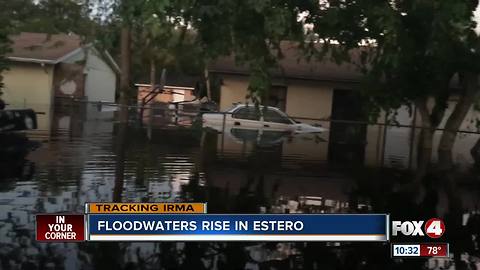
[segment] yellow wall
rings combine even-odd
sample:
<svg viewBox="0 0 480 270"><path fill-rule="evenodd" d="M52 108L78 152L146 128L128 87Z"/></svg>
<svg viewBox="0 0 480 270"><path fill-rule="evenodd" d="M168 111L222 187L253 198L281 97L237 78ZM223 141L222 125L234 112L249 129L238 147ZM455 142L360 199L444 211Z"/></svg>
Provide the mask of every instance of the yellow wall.
<svg viewBox="0 0 480 270"><path fill-rule="evenodd" d="M18 108L31 108L38 112L45 113L43 114L37 115L38 125L38 129L43 130L49 130L52 115L53 93L52 87L53 79L53 66L47 64L43 67L39 64L13 63L8 71L3 72L5 86L3 90L3 98L7 104L9 104L7 108L15 109Z"/></svg>
<svg viewBox="0 0 480 270"><path fill-rule="evenodd" d="M333 87L317 83L311 83L299 81L291 81L287 87L286 113L294 118L299 117L321 119L327 119L331 116L333 96ZM321 122L322 126L329 128L329 123L327 122ZM308 123L319 122L317 121L300 120L303 122Z"/></svg>
<svg viewBox="0 0 480 270"><path fill-rule="evenodd" d="M383 135L384 130L384 126L376 125L368 125L367 128L366 135L365 158L365 165L370 166L380 166L382 162Z"/></svg>
<svg viewBox="0 0 480 270"><path fill-rule="evenodd" d="M223 83L221 88L220 99L220 111L224 111L231 107L232 103L239 102L244 103L248 101L246 97L248 93L247 89L248 85L248 77L242 77L224 76L223 79Z"/></svg>
<svg viewBox="0 0 480 270"><path fill-rule="evenodd" d="M293 80L287 83L287 90L286 113L293 117L300 117L321 119L330 117L331 113L333 93L333 88L330 86L324 85L317 83L312 83ZM232 106L232 103L239 102L249 102L246 98L248 91L248 77L232 76L224 76L220 97L220 110L222 111L227 109ZM323 126L328 125L328 123L322 123Z"/></svg>

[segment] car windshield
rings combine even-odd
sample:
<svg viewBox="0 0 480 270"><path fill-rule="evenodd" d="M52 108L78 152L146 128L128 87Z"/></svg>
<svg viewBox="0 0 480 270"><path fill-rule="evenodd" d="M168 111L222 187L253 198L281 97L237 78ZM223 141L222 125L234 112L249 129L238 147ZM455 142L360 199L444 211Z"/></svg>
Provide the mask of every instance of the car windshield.
<svg viewBox="0 0 480 270"><path fill-rule="evenodd" d="M225 110L225 112L231 112L235 111L235 109L239 106L235 104L232 105Z"/></svg>

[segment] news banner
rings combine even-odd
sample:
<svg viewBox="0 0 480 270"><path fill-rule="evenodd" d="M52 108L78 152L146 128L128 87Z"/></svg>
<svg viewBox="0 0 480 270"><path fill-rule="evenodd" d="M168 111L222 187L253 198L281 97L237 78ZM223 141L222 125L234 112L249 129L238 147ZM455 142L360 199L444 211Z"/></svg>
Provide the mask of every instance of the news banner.
<svg viewBox="0 0 480 270"><path fill-rule="evenodd" d="M445 225L441 219L433 218L426 220L412 220L408 221L390 220L390 214L207 214L207 203L86 203L84 214L36 214L36 240L44 242L120 241L304 241L322 241L345 242L355 241L376 242L390 242L391 257L449 257L449 243L438 242L445 232Z"/></svg>

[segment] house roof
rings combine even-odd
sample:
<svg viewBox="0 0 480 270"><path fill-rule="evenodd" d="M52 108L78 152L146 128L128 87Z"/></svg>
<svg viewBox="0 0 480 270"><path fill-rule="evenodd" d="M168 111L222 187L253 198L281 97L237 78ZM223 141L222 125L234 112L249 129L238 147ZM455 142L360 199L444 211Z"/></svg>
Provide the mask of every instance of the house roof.
<svg viewBox="0 0 480 270"><path fill-rule="evenodd" d="M33 33L24 32L10 37L12 44L12 51L6 55L8 59L14 61L38 63L55 64L60 62L81 49L82 43L79 36L71 34L59 34Z"/></svg>
<svg viewBox="0 0 480 270"><path fill-rule="evenodd" d="M302 57L302 53L296 43L286 41L281 43L281 49L283 56L279 61L279 68L272 70L272 75L276 77L281 77L295 79L302 79L341 82L356 82L360 81L362 74L355 65L348 63L344 63L339 65L332 61L327 59L328 57L323 61L315 61L317 60L308 61ZM227 74L248 75L248 67L235 64L234 54L226 57L222 57L216 60L209 68L210 72ZM360 59L360 49L351 53L352 60Z"/></svg>

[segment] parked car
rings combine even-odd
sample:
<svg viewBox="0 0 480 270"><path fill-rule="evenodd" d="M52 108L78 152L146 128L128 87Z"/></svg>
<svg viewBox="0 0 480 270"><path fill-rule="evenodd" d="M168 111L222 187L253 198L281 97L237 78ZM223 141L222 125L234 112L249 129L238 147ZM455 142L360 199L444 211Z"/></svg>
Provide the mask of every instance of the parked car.
<svg viewBox="0 0 480 270"><path fill-rule="evenodd" d="M234 141L238 143L242 143L249 142L254 143L259 146L270 146L277 145L281 144L291 138L291 133L287 131L263 130L249 129L245 129L233 127L227 127L224 133L228 136Z"/></svg>
<svg viewBox="0 0 480 270"><path fill-rule="evenodd" d="M208 112L202 114L202 118L203 126L211 128L223 133L223 128L234 127L237 129L264 130L269 131L280 131L294 133L319 133L328 131L328 129L321 127L297 122L292 119L285 113L276 107L262 106L257 107L253 105L243 104L237 104L225 112L221 113L217 112Z"/></svg>
<svg viewBox="0 0 480 270"><path fill-rule="evenodd" d="M36 114L33 110L29 109L20 109L16 110L0 110L0 133L8 132L13 131L18 131L36 129L37 127L37 118Z"/></svg>

